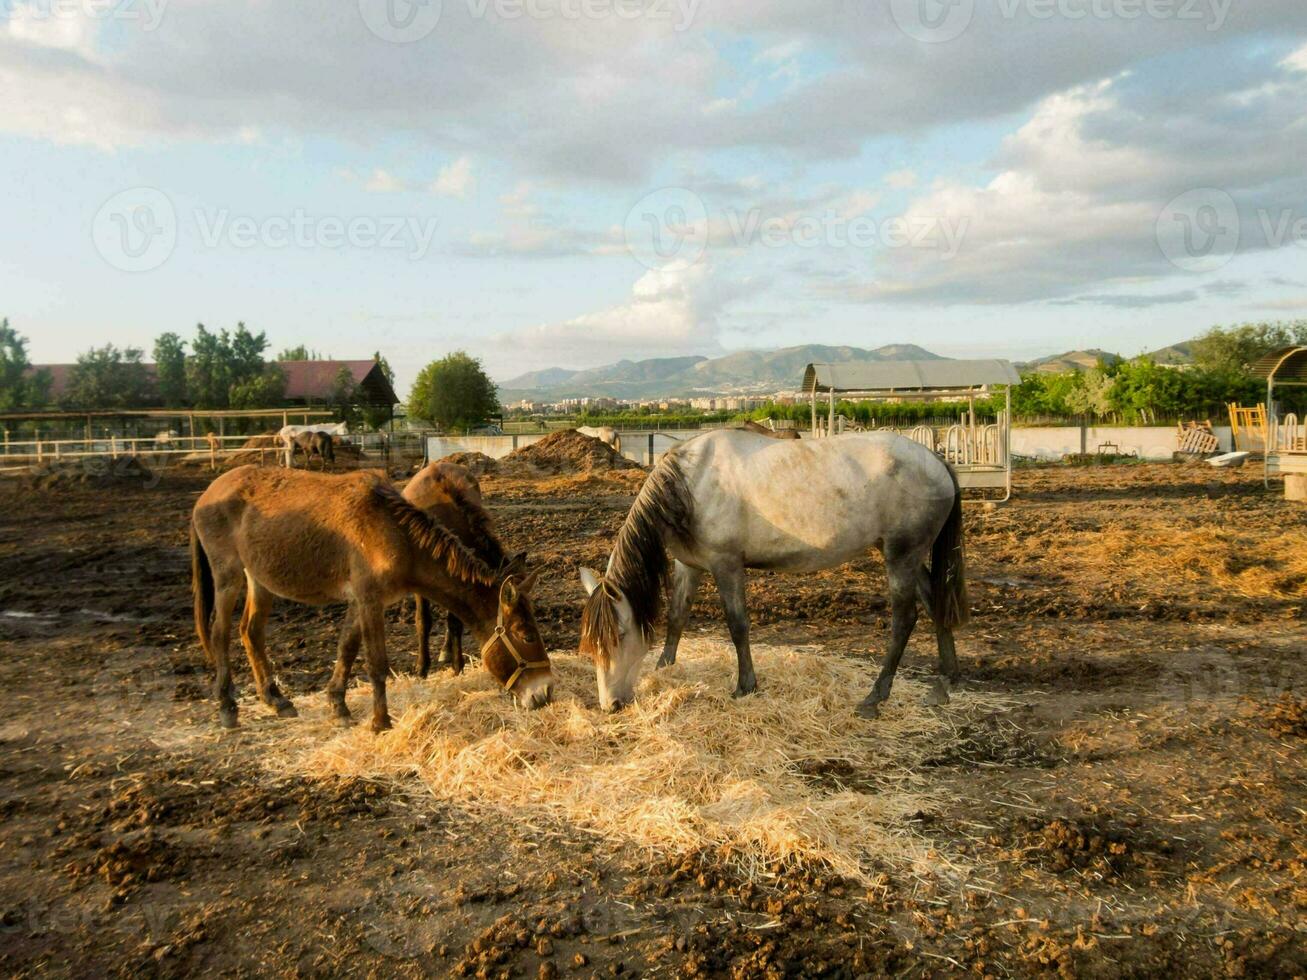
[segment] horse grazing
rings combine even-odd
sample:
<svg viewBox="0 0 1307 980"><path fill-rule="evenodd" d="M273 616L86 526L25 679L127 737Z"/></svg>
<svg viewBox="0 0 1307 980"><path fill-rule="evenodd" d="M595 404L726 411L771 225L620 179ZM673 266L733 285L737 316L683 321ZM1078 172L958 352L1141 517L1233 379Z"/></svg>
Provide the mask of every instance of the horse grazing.
<svg viewBox="0 0 1307 980"><path fill-rule="evenodd" d="M502 546L492 530L489 516L484 509L480 483L467 467L449 462L435 462L424 468L407 483L402 494L407 501L450 530L466 546L483 555L488 563L498 567L506 562ZM436 669L448 668L460 674L464 668L463 645L464 624L454 613L447 613L445 637ZM428 677L431 665L429 639L432 627L432 608L430 600L415 594L418 646L417 671L420 677ZM525 552L512 559L518 563L525 562Z"/></svg>
<svg viewBox="0 0 1307 980"><path fill-rule="evenodd" d="M310 465L314 454L320 458L323 471L330 464L335 464L334 437L329 433L317 431L306 431L291 435L287 442L290 464L293 468L293 459L298 451L303 451L306 459L306 467Z"/></svg>
<svg viewBox="0 0 1307 980"><path fill-rule="evenodd" d="M619 453L622 453L622 441L619 433L613 427L582 427L575 430L580 434L589 437L598 439Z"/></svg>
<svg viewBox="0 0 1307 980"><path fill-rule="evenodd" d="M892 610L891 640L882 671L857 713L870 718L888 697L899 662L917 619L918 598L930 611L935 623L941 672L950 684L960 679L952 631L967 620L961 496L954 472L929 449L890 433L875 433L784 443L740 430L718 430L685 442L667 454L645 482L618 535L605 575L581 568L587 598L581 621L581 649L595 661L600 702L606 710L616 710L631 700L650 642L665 583L670 593L666 640L659 667L672 665L702 573L711 571L724 607L738 662L737 697L754 693L756 680L751 656L745 590L747 568L803 573L841 565L875 548L883 553L887 566ZM942 685L933 698L947 701L947 687Z"/></svg>
<svg viewBox="0 0 1307 980"><path fill-rule="evenodd" d="M278 687L265 648L265 628L274 595L312 605L348 600L353 611L342 634L328 695L338 720L350 720L344 697L352 664L363 645L372 689L374 732L391 727L386 700L385 606L415 592L457 615L481 644L481 658L486 667L522 705L536 709L551 700L553 676L528 597L537 577L515 563L501 569L402 497L381 475L363 471L341 476L243 466L218 477L195 504L191 526L192 590L196 626L202 647L215 670L214 688L222 726L236 727L237 711L228 655L232 614L243 587L247 593L240 631L260 698L284 717L297 712Z"/></svg>
<svg viewBox="0 0 1307 980"><path fill-rule="evenodd" d="M780 440L800 440L802 435L795 429L773 429L752 420L746 420L741 429L745 431Z"/></svg>
<svg viewBox="0 0 1307 980"><path fill-rule="evenodd" d="M331 437L333 451L331 457L334 462L334 439L348 434L348 423L343 422L332 424L297 425L285 425L277 432L277 439L284 453L284 465L289 468L293 466L294 455L297 449L305 449L306 457L311 458L310 451L313 445L312 440L302 440L298 438L306 434L318 433Z"/></svg>

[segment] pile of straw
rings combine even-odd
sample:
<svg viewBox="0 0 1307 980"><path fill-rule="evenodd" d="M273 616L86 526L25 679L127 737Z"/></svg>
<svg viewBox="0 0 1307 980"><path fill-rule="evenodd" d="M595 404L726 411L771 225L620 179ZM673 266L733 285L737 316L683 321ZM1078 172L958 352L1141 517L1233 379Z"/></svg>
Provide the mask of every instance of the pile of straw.
<svg viewBox="0 0 1307 980"><path fill-rule="evenodd" d="M761 683L759 696L732 700L735 663L730 645L699 640L683 642L677 667L645 675L636 704L615 716L597 710L593 666L575 656L555 655L555 703L533 714L517 710L482 671L424 681L402 677L388 686L395 729L376 738L362 725L331 737L318 709L305 717L319 723L288 727L298 744L277 766L318 778L338 776L420 783L436 796L475 812L513 814L516 822L555 822L562 828L582 828L616 845L633 845L664 856L714 849L729 854L748 875L776 864L797 861L867 882L876 868L927 864L928 846L910 830L910 817L935 805L912 767L947 744L959 703L941 713L924 705L927 685L902 677L879 721L860 720L853 711L874 677L867 665L812 651L760 646L753 651ZM351 691L351 711L367 719L369 691Z"/></svg>

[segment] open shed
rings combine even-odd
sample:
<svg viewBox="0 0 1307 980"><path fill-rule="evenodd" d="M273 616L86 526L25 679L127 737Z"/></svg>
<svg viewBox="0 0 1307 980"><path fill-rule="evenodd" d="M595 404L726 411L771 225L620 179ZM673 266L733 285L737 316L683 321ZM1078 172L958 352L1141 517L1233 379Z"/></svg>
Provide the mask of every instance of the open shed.
<svg viewBox="0 0 1307 980"><path fill-rule="evenodd" d="M954 466L963 489L1002 489L1006 500L1011 492L1011 387L1021 382L1014 365L1005 360L939 360L923 361L852 362L832 364L808 364L801 389L811 397L813 437L840 434L835 409L838 397L866 401L967 401L970 408L964 421L942 428L922 424L900 432L938 453ZM974 403L1001 390L1005 393L1005 408L991 420L979 421ZM824 424L818 404L827 401Z"/></svg>
<svg viewBox="0 0 1307 980"><path fill-rule="evenodd" d="M1282 387L1307 387L1307 346L1292 346L1270 352L1253 365L1253 374L1267 381L1266 414L1268 421L1265 459L1265 480L1268 486L1272 474L1282 474L1286 482L1286 494L1290 499L1307 500L1307 421L1292 413L1279 414L1275 397L1276 389Z"/></svg>

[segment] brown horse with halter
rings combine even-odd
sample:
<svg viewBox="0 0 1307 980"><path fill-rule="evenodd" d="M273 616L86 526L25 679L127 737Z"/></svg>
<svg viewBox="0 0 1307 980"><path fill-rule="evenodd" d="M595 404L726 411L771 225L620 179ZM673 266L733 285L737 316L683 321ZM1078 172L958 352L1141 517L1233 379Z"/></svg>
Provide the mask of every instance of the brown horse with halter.
<svg viewBox="0 0 1307 980"><path fill-rule="evenodd" d="M405 485L402 496L409 502L446 527L466 545L484 555L491 564L502 565L506 560L502 546L493 531L489 515L485 512L480 484L473 473L465 466L448 462L434 462L425 467ZM463 642L464 624L454 613L447 613L445 637L436 669L452 669L456 674L464 670ZM417 671L420 677L428 677L431 665L429 638L432 628L432 604L421 595L415 595L418 646ZM513 561L525 561L524 553L517 556Z"/></svg>
<svg viewBox="0 0 1307 980"><path fill-rule="evenodd" d="M350 671L361 646L365 649L372 690L374 732L390 728L385 689L389 668L385 646L384 607L414 592L452 612L473 631L486 668L522 704L533 709L550 702L554 677L528 597L537 575L525 575L519 562L499 567L483 549L469 547L447 528L404 499L379 473L360 472L339 476L245 466L227 472L212 483L194 507L191 529L192 586L197 633L216 674L214 688L223 727L236 727L237 711L228 654L232 615L243 588L247 591L241 634L260 698L282 716L295 716L296 710L278 687L265 647L265 628L274 595L312 605L349 601L353 611L342 634L328 695L338 720L349 721L345 698Z"/></svg>

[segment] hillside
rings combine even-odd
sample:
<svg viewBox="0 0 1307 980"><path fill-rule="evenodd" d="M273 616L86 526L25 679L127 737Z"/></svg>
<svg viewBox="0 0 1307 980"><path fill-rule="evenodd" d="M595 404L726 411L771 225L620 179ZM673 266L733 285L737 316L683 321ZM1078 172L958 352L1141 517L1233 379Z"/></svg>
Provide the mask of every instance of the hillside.
<svg viewBox="0 0 1307 980"><path fill-rule="evenodd" d="M770 351L741 351L710 359L703 357L660 358L635 362L629 361L582 371L552 368L515 377L499 384L500 400L509 403L525 399L550 400L584 396L626 399L685 396L731 392L765 393L797 386L808 363L877 360L928 360L940 357L916 345L898 344L871 350L847 346L804 345Z"/></svg>
<svg viewBox="0 0 1307 980"><path fill-rule="evenodd" d="M1021 372L1035 372L1056 374L1079 370L1083 371L1095 368L1101 360L1109 364L1117 363L1123 359L1120 355L1100 349L1090 349L1071 351L1057 355L1053 355L1016 365Z"/></svg>

